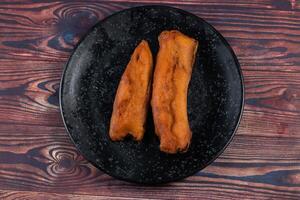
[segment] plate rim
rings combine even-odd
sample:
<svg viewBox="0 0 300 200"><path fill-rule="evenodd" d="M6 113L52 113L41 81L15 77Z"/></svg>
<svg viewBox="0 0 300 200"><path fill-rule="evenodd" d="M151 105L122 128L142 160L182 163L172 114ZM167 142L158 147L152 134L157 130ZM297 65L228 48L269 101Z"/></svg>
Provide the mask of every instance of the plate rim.
<svg viewBox="0 0 300 200"><path fill-rule="evenodd" d="M83 34L73 49L66 63L64 64L61 76L59 88L59 104L60 112L62 119L64 127L68 135L76 149L84 159L85 159L102 172L116 179L137 184L141 184L147 186L164 184L181 180L191 176L199 172L210 165L222 154L232 141L238 129L242 119L244 110L245 98L245 91L244 78L240 64L235 53L230 45L226 39L222 36L220 32L204 19L192 13L182 9L175 7L165 5L161 5L153 4L154 5L133 6L135 7L126 8L115 12L98 21L97 23L87 30L86 34ZM241 85L241 105L239 111L239 116L236 122L234 130L231 135L231 136L227 142L219 152L212 157L212 159L203 166L194 171L190 172L183 176L179 176L165 180L153 181L146 182L138 181L134 179L126 178L116 175L99 166L93 161L87 158L82 152L79 147L77 143L75 143L66 123L65 118L63 111L62 98L63 84L65 77L66 71L73 56L76 51L84 39L100 24L112 17L123 12L133 10L139 8L160 8L171 9L179 11L185 14L190 15L199 19L211 28L218 36L224 44L228 49L233 57L237 68L240 79Z"/></svg>

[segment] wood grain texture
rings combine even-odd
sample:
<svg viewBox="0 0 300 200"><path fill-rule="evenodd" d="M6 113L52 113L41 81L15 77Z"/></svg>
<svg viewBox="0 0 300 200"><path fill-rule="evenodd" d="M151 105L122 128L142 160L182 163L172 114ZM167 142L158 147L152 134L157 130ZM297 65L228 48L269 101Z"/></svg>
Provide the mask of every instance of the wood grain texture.
<svg viewBox="0 0 300 200"><path fill-rule="evenodd" d="M0 199L13 200L41 200L45 199L50 200L83 200L81 199L88 200L136 200L137 198L123 197L110 197L106 196L82 195L62 194L56 193L38 192L20 191L0 190ZM141 200L143 198L139 198L137 199Z"/></svg>
<svg viewBox="0 0 300 200"><path fill-rule="evenodd" d="M238 199L242 197L246 199L300 199L300 41L300 0L258 0L248 1L194 0L181 1L168 0L163 2L158 0L64 1L1 0L0 5L0 199L97 199L129 199L137 198L152 199ZM244 74L246 94L245 109L242 122L235 138L223 155L211 165L197 174L182 181L156 187L149 187L127 183L113 179L96 169L81 156L70 141L63 126L58 107L58 91L61 72L72 50L82 36L98 21L114 12L125 8L152 3L162 3L187 10L203 18L213 25L225 36L237 55Z"/></svg>

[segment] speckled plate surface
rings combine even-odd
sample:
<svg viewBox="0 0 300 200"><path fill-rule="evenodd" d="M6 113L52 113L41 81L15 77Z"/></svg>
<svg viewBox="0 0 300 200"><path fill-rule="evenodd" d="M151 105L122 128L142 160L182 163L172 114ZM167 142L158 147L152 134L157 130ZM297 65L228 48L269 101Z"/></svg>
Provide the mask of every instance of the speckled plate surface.
<svg viewBox="0 0 300 200"><path fill-rule="evenodd" d="M112 176L120 179L138 183L150 184L163 183L181 179L194 174L208 165L222 152L231 140L236 130L240 120L243 107L243 82L240 68L235 55L225 39L210 25L196 16L185 11L165 6L145 6L128 9L114 14L95 25L81 41L70 58L63 74L60 91L60 104L65 125L74 143L83 156L99 169ZM171 29L176 29L198 40L199 46L188 91L188 113L189 121L193 134L191 144L187 152L171 155L160 152L159 147L159 141L154 132L152 113L148 114L145 137L141 142L136 142L129 138L120 142L112 142L109 138L108 133L114 98L119 81L135 47L142 39L146 39L150 44L154 57L158 50L158 42L157 38L160 32Z"/></svg>

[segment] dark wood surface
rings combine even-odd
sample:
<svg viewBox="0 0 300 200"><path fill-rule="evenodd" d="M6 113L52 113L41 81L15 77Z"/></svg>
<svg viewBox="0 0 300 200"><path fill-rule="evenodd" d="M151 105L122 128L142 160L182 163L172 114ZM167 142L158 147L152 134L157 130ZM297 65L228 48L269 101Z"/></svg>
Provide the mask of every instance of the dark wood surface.
<svg viewBox="0 0 300 200"><path fill-rule="evenodd" d="M103 18L121 9L146 4L157 4L163 2L158 0L66 1L1 0L0 5L0 199L136 199L140 198L151 199L242 199L300 199L300 0L227 0L191 0L183 1L167 0L162 3L187 10L203 18L216 27L226 38L232 46L239 59L245 79L246 98L244 115L236 136L225 152L211 165L195 175L184 180L161 186L151 187L132 184L117 180L102 173L82 158L69 139L63 126L58 105L58 88L63 67L74 46L90 27Z"/></svg>

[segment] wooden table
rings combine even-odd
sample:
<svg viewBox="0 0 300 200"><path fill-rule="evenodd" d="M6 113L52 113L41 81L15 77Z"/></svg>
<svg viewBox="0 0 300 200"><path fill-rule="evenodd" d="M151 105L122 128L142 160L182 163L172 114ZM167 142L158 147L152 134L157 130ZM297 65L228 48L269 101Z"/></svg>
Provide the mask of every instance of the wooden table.
<svg viewBox="0 0 300 200"><path fill-rule="evenodd" d="M58 98L58 88L63 67L77 42L91 26L105 17L119 10L145 4L162 3L158 0L68 1L59 1L1 0L0 5L0 199L136 199L140 198L183 199L300 199L300 0L227 0L192 0L182 1L168 0L163 3L184 9L203 18L216 27L225 37L232 46L239 59L244 75L246 92L245 109L242 121L235 138L225 152L211 165L195 175L184 180L157 187L142 186L119 181L104 174L86 161L77 151L71 142L64 128L59 111Z"/></svg>

